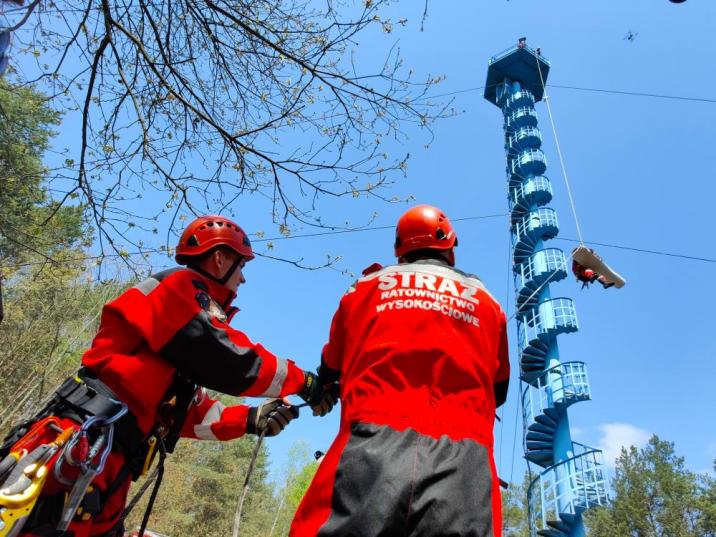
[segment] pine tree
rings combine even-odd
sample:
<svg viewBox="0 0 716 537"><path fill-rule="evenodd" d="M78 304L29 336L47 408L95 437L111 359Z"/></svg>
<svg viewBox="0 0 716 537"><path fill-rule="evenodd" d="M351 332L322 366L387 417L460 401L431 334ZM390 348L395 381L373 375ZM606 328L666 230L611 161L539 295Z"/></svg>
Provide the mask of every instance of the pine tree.
<svg viewBox="0 0 716 537"><path fill-rule="evenodd" d="M661 440L655 434L644 449L639 450L632 446L628 450L623 449L617 461L613 485L614 495L611 505L587 512L586 520L592 537L712 537L716 534L714 524L714 482L685 469L684 458L676 455L673 443Z"/></svg>

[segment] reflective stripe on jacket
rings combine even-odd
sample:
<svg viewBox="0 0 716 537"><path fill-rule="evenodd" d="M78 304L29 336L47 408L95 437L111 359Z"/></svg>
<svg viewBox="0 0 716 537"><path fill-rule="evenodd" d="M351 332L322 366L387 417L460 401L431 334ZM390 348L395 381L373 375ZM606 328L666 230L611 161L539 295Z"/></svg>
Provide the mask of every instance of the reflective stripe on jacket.
<svg viewBox="0 0 716 537"><path fill-rule="evenodd" d="M124 293L104 307L98 333L91 347L82 358L83 365L92 370L129 407L143 431L148 432L156 423L158 406L171 384L177 372L198 385L232 395L279 397L299 392L303 385L304 373L291 361L278 358L259 344L252 343L246 335L228 325L237 309L228 307L235 296L230 290L189 269L177 268L154 275ZM190 408L183 434L194 437L227 439L225 434L235 437L245 433L246 407L217 411L213 400L204 396ZM227 425L222 429L218 424L222 419ZM195 430L194 425L209 425ZM205 421L212 407L214 413Z"/></svg>

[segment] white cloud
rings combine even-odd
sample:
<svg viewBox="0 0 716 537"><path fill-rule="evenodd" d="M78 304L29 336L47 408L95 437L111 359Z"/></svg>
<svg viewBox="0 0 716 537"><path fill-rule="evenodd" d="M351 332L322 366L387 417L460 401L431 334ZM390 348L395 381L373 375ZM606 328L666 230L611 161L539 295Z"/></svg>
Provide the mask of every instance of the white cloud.
<svg viewBox="0 0 716 537"><path fill-rule="evenodd" d="M614 468L616 458L620 455L622 447L627 448L634 446L638 448L644 447L648 442L652 435L650 432L627 423L622 423L616 422L603 424L598 427L602 434L598 443L599 447L604 453L604 459L607 466Z"/></svg>

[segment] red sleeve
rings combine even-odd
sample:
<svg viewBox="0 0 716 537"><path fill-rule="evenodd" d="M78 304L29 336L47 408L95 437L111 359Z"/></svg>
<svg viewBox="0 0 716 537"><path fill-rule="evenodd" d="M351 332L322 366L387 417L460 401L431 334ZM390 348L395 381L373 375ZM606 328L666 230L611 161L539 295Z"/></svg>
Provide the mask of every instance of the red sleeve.
<svg viewBox="0 0 716 537"><path fill-rule="evenodd" d="M191 405L181 433L181 437L209 440L231 440L243 436L246 432L247 420L249 407L245 405L225 406L220 402L209 397L205 390L201 389L198 392L198 398Z"/></svg>
<svg viewBox="0 0 716 537"><path fill-rule="evenodd" d="M279 397L300 392L304 382L304 372L291 361L278 358L260 345L252 343L246 335L228 325L223 311L209 296L204 282L191 271L183 269L150 278L124 293L106 307L120 315L139 332L150 348L169 362L180 372L199 385L232 395Z"/></svg>
<svg viewBox="0 0 716 537"><path fill-rule="evenodd" d="M496 407L501 406L506 400L508 390L510 374L509 351L507 335L507 321L504 313L500 312L501 318L499 328L499 335L497 360L498 364L494 382L494 387Z"/></svg>

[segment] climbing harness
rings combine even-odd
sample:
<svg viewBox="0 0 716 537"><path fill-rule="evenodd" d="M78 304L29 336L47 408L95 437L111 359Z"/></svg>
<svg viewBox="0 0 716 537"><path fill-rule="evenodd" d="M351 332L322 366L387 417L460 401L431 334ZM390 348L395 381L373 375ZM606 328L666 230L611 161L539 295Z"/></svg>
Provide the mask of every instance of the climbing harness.
<svg viewBox="0 0 716 537"><path fill-rule="evenodd" d="M66 531L76 514L94 478L103 471L105 464L113 445L114 423L127 413L127 406L121 402L121 408L115 415L108 418L100 416L94 416L86 420L64 449L63 453L71 454L76 445L81 456L77 461L80 472L76 478L65 503L57 530L62 532ZM100 431L90 448L89 445L89 430L94 427ZM58 464L54 467L60 471L63 465Z"/></svg>
<svg viewBox="0 0 716 537"><path fill-rule="evenodd" d="M103 503L131 477L134 481L147 472L158 451L161 458L153 475L155 485L143 522L145 528L161 481L165 454L174 450L185 417L196 389L195 385L177 375L158 408L159 423L150 435L143 433L125 404L119 401L107 386L89 371L83 368L60 386L49 401L35 417L11 430L0 449L0 537L14 537L35 515L29 517L40 497L48 476L52 475L52 492L58 487L69 492L61 496L50 492L40 501L54 512L56 507L59 512L58 532L65 532L73 520L88 520L101 511ZM95 489L91 483L104 469L106 461L113 450L122 453L125 464L106 491ZM126 510L119 522L128 515Z"/></svg>
<svg viewBox="0 0 716 537"><path fill-rule="evenodd" d="M17 535L35 506L48 475L51 462L57 453L67 442L76 430L72 427L63 429L56 418L47 418L36 423L27 434L25 441L19 442L12 449L0 462L0 520L0 537L10 537Z"/></svg>

